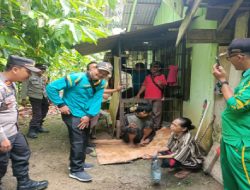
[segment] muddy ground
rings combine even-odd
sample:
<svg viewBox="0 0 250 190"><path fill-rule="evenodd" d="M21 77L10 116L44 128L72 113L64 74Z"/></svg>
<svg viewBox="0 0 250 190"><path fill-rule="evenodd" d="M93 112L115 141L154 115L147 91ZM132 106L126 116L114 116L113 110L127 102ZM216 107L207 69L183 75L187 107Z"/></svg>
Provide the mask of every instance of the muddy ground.
<svg viewBox="0 0 250 190"><path fill-rule="evenodd" d="M167 169L163 169L163 176L160 185L156 186L151 183L150 176L150 161L140 159L127 164L105 165L99 165L95 157L87 156L87 162L94 163L95 167L87 172L93 177L93 181L89 183L83 183L68 177L68 167L69 145L67 130L59 115L51 115L46 118L45 125L51 132L48 134L40 134L38 139L33 140L28 139L32 153L30 161L30 175L33 179L38 180L45 179L49 181L49 185L48 190L118 190L139 190L152 189L161 190L165 189L174 190L222 190L222 186L211 177L203 174L203 172L193 173L183 180L176 179L172 173L167 172ZM16 186L16 181L12 174L11 167L9 167L8 173L3 179L3 190L15 190ZM26 135L29 118L30 117L20 118L21 131ZM108 136L105 129L97 129L97 135L98 139Z"/></svg>

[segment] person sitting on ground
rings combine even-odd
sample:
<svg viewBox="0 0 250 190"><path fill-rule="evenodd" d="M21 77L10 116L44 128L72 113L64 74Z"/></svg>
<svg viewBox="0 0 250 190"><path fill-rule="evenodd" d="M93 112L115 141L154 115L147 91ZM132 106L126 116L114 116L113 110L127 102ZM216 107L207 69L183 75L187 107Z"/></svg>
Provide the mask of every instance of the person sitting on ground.
<svg viewBox="0 0 250 190"><path fill-rule="evenodd" d="M192 171L201 169L202 167L203 160L198 146L194 140L190 131L195 128L192 124L192 122L190 119L183 117L179 117L172 122L170 126L171 134L166 147L161 148L156 151L153 155L146 155L142 158L148 159L154 157L162 159L162 167L166 167L174 169L182 169L174 175L179 178L184 178Z"/></svg>
<svg viewBox="0 0 250 190"><path fill-rule="evenodd" d="M150 104L139 104L135 112L136 113L128 114L125 117L125 126L123 130L122 129L123 132L122 139L131 146L133 146L138 143L140 143L140 145L145 145L149 143L153 138L155 134L155 132L153 129L153 123L151 115L152 107Z"/></svg>

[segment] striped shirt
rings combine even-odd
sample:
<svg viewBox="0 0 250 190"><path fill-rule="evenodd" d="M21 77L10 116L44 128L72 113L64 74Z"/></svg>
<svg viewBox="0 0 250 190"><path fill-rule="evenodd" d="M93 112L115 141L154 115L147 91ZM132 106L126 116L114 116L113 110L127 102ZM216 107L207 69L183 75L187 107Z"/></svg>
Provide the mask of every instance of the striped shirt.
<svg viewBox="0 0 250 190"><path fill-rule="evenodd" d="M222 136L225 142L231 145L236 146L240 145L243 142L245 146L250 147L250 68L243 73L242 78L239 84L235 89L234 91L234 95L227 100L227 106L226 108L222 114Z"/></svg>
<svg viewBox="0 0 250 190"><path fill-rule="evenodd" d="M190 132L186 132L179 136L176 136L173 132L171 135L168 141L167 147L168 147L170 151L174 154L174 157L173 158L178 161L183 165L192 165L192 166L203 163L202 162L202 160L201 155L199 149L192 136Z"/></svg>

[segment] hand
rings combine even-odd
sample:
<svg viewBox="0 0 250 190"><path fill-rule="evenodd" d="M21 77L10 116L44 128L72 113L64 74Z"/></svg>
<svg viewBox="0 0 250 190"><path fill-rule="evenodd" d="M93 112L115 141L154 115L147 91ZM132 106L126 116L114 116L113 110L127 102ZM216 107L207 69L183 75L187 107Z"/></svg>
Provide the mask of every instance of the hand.
<svg viewBox="0 0 250 190"><path fill-rule="evenodd" d="M69 107L65 105L65 106L58 108L61 113L67 115L69 115L71 113L69 108L67 108Z"/></svg>
<svg viewBox="0 0 250 190"><path fill-rule="evenodd" d="M88 116L84 116L80 119L80 123L77 127L81 130L83 130L83 129L88 127L89 125L90 118Z"/></svg>
<svg viewBox="0 0 250 190"><path fill-rule="evenodd" d="M0 152L6 152L10 151L12 147L11 148L11 144L9 140L7 139L6 139L2 141L0 145Z"/></svg>
<svg viewBox="0 0 250 190"><path fill-rule="evenodd" d="M6 100L5 103L8 109L12 108L15 103L15 101L13 100Z"/></svg>
<svg viewBox="0 0 250 190"><path fill-rule="evenodd" d="M129 126L131 128L136 129L137 127L138 126L134 123L130 123Z"/></svg>
<svg viewBox="0 0 250 190"><path fill-rule="evenodd" d="M138 99L140 99L140 94L137 94L136 97Z"/></svg>
<svg viewBox="0 0 250 190"><path fill-rule="evenodd" d="M226 72L222 66L217 67L219 66L216 64L214 66L213 64L213 69L212 73L216 79L217 79L222 82L222 81L226 81Z"/></svg>
<svg viewBox="0 0 250 190"><path fill-rule="evenodd" d="M117 93L118 92L122 90L120 89L124 88L120 85L119 84L116 88Z"/></svg>
<svg viewBox="0 0 250 190"><path fill-rule="evenodd" d="M152 155L146 154L141 157L144 159L152 159Z"/></svg>

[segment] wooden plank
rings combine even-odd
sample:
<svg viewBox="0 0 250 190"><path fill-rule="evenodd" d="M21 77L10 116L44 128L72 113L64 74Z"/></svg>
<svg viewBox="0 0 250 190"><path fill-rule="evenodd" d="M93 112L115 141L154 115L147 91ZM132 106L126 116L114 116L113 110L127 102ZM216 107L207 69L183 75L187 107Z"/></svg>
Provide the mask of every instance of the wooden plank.
<svg viewBox="0 0 250 190"><path fill-rule="evenodd" d="M187 42L190 43L210 43L229 44L231 41L233 37L233 31L229 30L224 31L223 33L219 33L214 29L195 29L187 32Z"/></svg>
<svg viewBox="0 0 250 190"><path fill-rule="evenodd" d="M196 0L196 2L195 0L192 8L191 11L190 10L188 14L187 14L182 22L181 26L180 26L176 42L176 47L177 47L184 35L193 17L198 9L199 6L201 2L201 0Z"/></svg>
<svg viewBox="0 0 250 190"><path fill-rule="evenodd" d="M110 105L109 110L112 121L112 125L113 131L113 133L116 127L116 118L119 105L120 95L120 93L116 93L118 92L114 93L113 92L112 99L110 101ZM120 58L118 57L114 57L114 87L116 87L120 82Z"/></svg>
<svg viewBox="0 0 250 190"><path fill-rule="evenodd" d="M225 16L224 18L217 29L217 31L221 32L222 31L223 31L229 22L240 6L244 0L239 0L235 1L235 2L231 8Z"/></svg>

